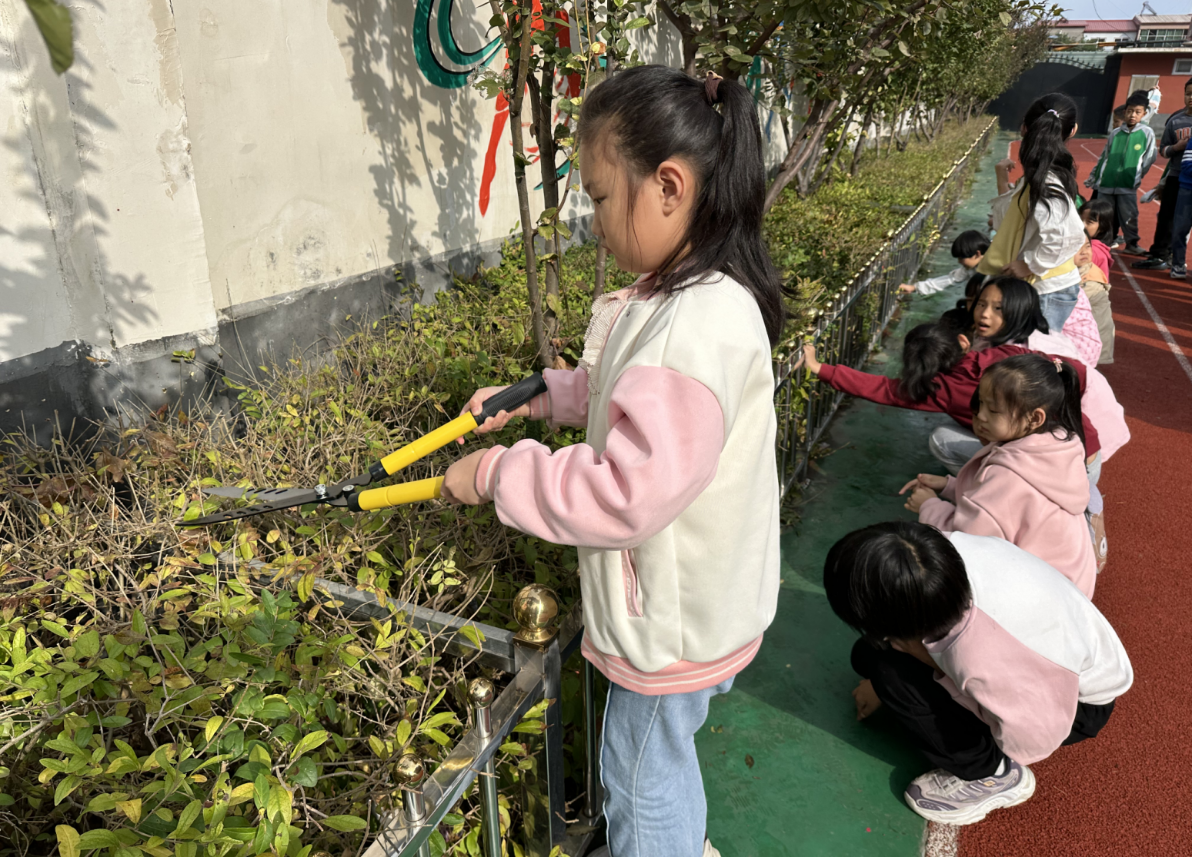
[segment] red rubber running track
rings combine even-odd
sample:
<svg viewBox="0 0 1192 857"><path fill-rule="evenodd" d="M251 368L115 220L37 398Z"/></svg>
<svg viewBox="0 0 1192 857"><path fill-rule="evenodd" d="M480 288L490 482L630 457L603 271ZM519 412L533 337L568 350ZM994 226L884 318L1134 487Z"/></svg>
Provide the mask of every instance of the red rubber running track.
<svg viewBox="0 0 1192 857"><path fill-rule="evenodd" d="M1116 328L1115 363L1101 367L1124 408L1133 439L1105 465L1100 485L1105 497L1110 559L1096 586L1095 603L1115 627L1133 662L1134 687L1120 699L1109 723L1098 738L1058 750L1053 757L1032 767L1039 782L1034 798L1019 807L995 811L984 822L961 830L961 857L1132 855L1143 857L1187 857L1192 854L1192 617L1192 376L1186 361L1192 358L1192 281L1172 280L1166 272L1133 271L1128 264L1137 258L1115 255L1111 295ZM1075 140L1071 145L1082 183L1100 154L1102 140ZM1159 205L1140 204L1141 243L1147 248L1153 235ZM1185 358L1182 363L1126 275L1127 269ZM1149 172L1143 188L1154 187L1163 165L1161 161Z"/></svg>

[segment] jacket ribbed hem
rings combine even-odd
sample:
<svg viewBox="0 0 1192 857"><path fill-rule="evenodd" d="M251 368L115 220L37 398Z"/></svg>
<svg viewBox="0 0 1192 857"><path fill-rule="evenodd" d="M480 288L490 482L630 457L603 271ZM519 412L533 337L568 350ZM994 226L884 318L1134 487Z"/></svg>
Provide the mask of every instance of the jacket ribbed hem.
<svg viewBox="0 0 1192 857"><path fill-rule="evenodd" d="M640 694L651 696L693 692L716 686L739 673L752 661L759 649L764 635L759 637L726 656L710 662L700 663L681 661L656 672L645 672L635 669L627 659L602 653L589 644L586 634L581 645L582 655L611 681L622 687Z"/></svg>

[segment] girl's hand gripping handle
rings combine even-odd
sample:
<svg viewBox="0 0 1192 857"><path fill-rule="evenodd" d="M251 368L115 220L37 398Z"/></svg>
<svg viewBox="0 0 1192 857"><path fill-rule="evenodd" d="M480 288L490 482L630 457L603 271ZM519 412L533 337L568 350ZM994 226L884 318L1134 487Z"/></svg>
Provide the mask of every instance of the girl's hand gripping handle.
<svg viewBox="0 0 1192 857"><path fill-rule="evenodd" d="M467 412L443 426L430 432L384 458L370 470L375 480L388 475L392 475L412 463L473 431L486 420L503 410L509 411L529 402L547 389L540 373L536 373L516 384L506 388L485 400L479 417ZM378 468L385 472L377 473Z"/></svg>
<svg viewBox="0 0 1192 857"><path fill-rule="evenodd" d="M517 384L505 387L488 387L478 390L471 398L461 413L465 415L474 413L477 424L476 433L482 434L501 429L514 417L530 417L529 403L537 396L547 391L547 386L539 373L535 373ZM457 440L461 446L464 442L462 437Z"/></svg>

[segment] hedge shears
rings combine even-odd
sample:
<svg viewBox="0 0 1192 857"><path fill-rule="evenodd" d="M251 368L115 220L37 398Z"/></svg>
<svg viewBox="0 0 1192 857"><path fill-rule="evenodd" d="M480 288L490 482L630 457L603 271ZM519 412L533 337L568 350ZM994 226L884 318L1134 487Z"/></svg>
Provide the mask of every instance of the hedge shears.
<svg viewBox="0 0 1192 857"><path fill-rule="evenodd" d="M180 526L198 526L234 520L308 504L322 504L343 507L355 512L368 511L441 497L443 476L362 491L358 489L390 476L475 429L502 411L511 412L548 390L541 374L536 373L493 395L484 402L479 416L467 412L443 426L428 433L372 464L365 473L332 485L321 484L311 488L270 488L266 489L223 487L201 488L204 494L218 497L243 498L252 501L249 505L180 522Z"/></svg>

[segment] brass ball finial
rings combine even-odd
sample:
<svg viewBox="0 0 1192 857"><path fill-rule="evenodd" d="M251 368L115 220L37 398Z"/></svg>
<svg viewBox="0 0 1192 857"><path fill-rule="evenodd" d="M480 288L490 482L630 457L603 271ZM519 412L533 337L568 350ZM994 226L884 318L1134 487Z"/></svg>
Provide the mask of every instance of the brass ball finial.
<svg viewBox="0 0 1192 857"><path fill-rule="evenodd" d="M420 785L425 777L425 768L421 759L413 751L402 754L394 765L394 777L400 785L407 788L414 788Z"/></svg>
<svg viewBox="0 0 1192 857"><path fill-rule="evenodd" d="M495 688L492 682L485 678L480 677L471 681L468 687L468 694L470 702L474 705L484 708L490 707L495 697Z"/></svg>
<svg viewBox="0 0 1192 857"><path fill-rule="evenodd" d="M513 602L513 615L521 629L515 638L521 641L538 644L547 642L553 637L554 631L551 626L558 614L558 599L554 592L546 586L532 583L519 591Z"/></svg>

